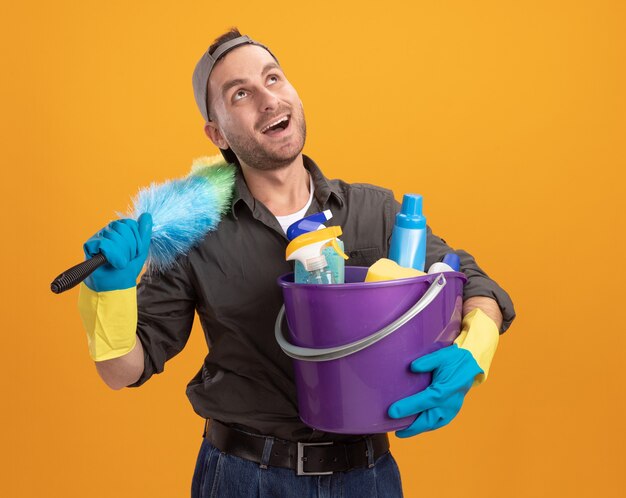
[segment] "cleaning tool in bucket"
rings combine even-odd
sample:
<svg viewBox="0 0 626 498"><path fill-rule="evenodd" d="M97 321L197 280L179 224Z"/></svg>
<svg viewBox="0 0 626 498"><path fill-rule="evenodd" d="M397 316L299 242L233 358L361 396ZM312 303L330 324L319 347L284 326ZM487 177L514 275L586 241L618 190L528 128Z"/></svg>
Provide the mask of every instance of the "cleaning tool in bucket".
<svg viewBox="0 0 626 498"><path fill-rule="evenodd" d="M451 252L446 254L445 255L442 261L443 263L448 265L453 271L460 271L460 257L455 253Z"/></svg>
<svg viewBox="0 0 626 498"><path fill-rule="evenodd" d="M137 220L142 213L151 213L153 223L147 265L147 271L162 271L171 267L179 255L184 254L204 237L207 232L216 228L224 211L228 207L234 184L235 167L225 162L221 156L195 159L191 173L184 178L171 180L161 184L153 184L149 187L140 190L133 200L134 206L127 216ZM82 281L95 270L107 262L106 256L95 247L90 247L94 256L58 275L51 284L51 290L57 294L66 291Z"/></svg>
<svg viewBox="0 0 626 498"><path fill-rule="evenodd" d="M330 227L302 234L290 242L286 249L286 261L296 260L303 265L305 272L301 278L296 279L296 283L323 284L331 284L343 281L343 273L342 268L335 272L330 270L326 256L322 253L325 247L330 245L334 251L344 259L349 259L340 246L337 239L342 233L341 227L337 226Z"/></svg>
<svg viewBox="0 0 626 498"><path fill-rule="evenodd" d="M418 194L405 194L402 203L401 210L396 216L395 224L392 233L389 252L389 258L403 267L413 268L424 272L426 249L426 240L427 234L426 219L422 214L422 196Z"/></svg>
<svg viewBox="0 0 626 498"><path fill-rule="evenodd" d="M332 213L329 209L324 211L312 214L297 221L288 227L287 232L287 236L290 241L306 233L323 229L327 227L323 223L332 218ZM343 241L337 237L336 241L340 249L340 253L336 252L333 247L324 247L321 254L325 257L329 269L333 277L334 283L343 283L344 277L344 270L345 264L342 256L344 249ZM295 281L302 283L307 282L309 275L304 266L300 261L296 260L294 265Z"/></svg>
<svg viewBox="0 0 626 498"><path fill-rule="evenodd" d="M431 274L436 273L455 271L459 271L460 267L460 260L459 256L454 253L447 253L441 262L436 262L431 265L427 273Z"/></svg>
<svg viewBox="0 0 626 498"><path fill-rule="evenodd" d="M396 262L386 258L381 258L369 267L365 280L365 282L383 281L422 276L427 273L411 268L400 267Z"/></svg>
<svg viewBox="0 0 626 498"><path fill-rule="evenodd" d="M291 224L288 228L286 232L287 237L290 241L303 234L306 233L326 228L324 223L332 218L332 212L328 209L323 211L307 216Z"/></svg>
<svg viewBox="0 0 626 498"><path fill-rule="evenodd" d="M309 426L329 432L353 434L389 432L407 427L415 420L415 416L393 419L386 413L392 403L423 390L430 384L432 375L411 373L409 365L417 358L452 344L460 332L463 287L466 277L458 272L376 282L364 282L368 268L346 266L345 271L345 284L331 285L299 285L293 282L293 274L283 275L277 280L283 291L285 304L276 321L275 336L282 350L293 359L300 417ZM286 338L282 325L284 314L287 318L288 334Z"/></svg>

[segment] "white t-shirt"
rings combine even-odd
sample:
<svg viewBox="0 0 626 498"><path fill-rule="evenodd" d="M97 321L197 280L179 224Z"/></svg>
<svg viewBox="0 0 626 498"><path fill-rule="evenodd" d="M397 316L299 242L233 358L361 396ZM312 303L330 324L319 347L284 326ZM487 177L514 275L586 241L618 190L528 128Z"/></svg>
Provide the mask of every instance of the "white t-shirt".
<svg viewBox="0 0 626 498"><path fill-rule="evenodd" d="M295 213L283 216L276 216L276 217L284 232L286 233L289 226L295 222L298 221L304 217L306 213L312 202L313 196L314 187L313 182L311 175L309 175L310 183L310 195L308 200L305 206L301 209Z"/></svg>

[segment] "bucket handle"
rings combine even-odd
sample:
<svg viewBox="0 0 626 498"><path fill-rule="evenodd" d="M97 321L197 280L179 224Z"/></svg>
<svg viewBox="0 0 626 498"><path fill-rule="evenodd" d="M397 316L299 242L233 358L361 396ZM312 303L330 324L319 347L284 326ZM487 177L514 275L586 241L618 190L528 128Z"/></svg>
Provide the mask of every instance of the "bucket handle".
<svg viewBox="0 0 626 498"><path fill-rule="evenodd" d="M382 329L366 337L347 344L330 348L310 348L295 346L286 339L282 327L282 323L285 312L283 304L278 314L275 324L275 334L276 340L285 354L294 359L306 361L313 361L317 362L333 360L345 357L366 348L388 336L412 319L429 305L439 294L447 283L445 277L442 272L432 283L419 301L404 314L393 322Z"/></svg>

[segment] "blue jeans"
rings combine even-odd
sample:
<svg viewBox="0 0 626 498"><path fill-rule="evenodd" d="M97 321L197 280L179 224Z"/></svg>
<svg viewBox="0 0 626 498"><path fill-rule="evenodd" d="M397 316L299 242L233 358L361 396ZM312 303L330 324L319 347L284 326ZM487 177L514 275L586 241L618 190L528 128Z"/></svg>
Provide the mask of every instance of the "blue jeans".
<svg viewBox="0 0 626 498"><path fill-rule="evenodd" d="M192 498L402 498L402 491L399 470L391 454L387 452L376 460L373 468L365 468L319 476L298 476L294 470L276 467L261 468L259 464L238 457L223 453L204 439L198 457L192 483Z"/></svg>

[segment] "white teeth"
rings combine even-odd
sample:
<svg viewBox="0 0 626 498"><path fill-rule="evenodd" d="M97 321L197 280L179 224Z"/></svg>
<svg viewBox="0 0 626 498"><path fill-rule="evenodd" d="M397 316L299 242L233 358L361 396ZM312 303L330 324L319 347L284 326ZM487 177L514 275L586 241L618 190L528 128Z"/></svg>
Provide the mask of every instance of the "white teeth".
<svg viewBox="0 0 626 498"><path fill-rule="evenodd" d="M288 119L288 117L286 116L282 116L284 117L280 118L274 122L271 123L262 129L261 132L264 133L270 128Z"/></svg>

